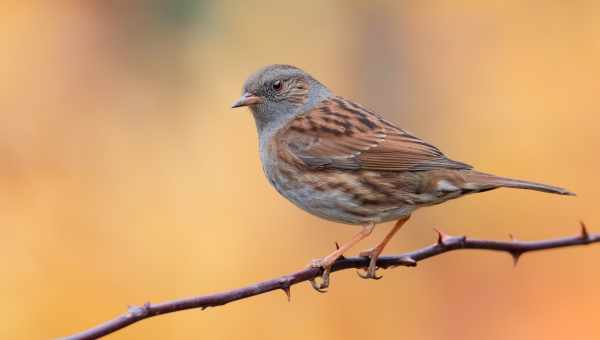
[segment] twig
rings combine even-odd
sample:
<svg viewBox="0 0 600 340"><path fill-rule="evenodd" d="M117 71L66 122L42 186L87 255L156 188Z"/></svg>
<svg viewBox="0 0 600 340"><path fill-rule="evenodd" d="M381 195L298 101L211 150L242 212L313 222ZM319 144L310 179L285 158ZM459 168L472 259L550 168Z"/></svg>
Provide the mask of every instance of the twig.
<svg viewBox="0 0 600 340"><path fill-rule="evenodd" d="M247 298L280 289L284 291L288 299L291 298L290 287L295 284L317 278L322 274L321 269L315 268L308 268L294 273L229 291L154 304L148 303L141 306L129 307L128 312L102 324L82 332L63 338L73 340L94 339L114 332L141 320L159 315L188 309L199 308L203 310L209 307L221 306L230 302ZM377 262L379 268L390 268L398 266L416 266L419 261L452 251L462 249L474 249L507 252L513 257L515 265L522 254L526 252L588 244L600 242L600 234L590 234L582 221L581 224L581 232L578 236L538 241L518 241L511 235L511 241L497 241L469 239L464 236L450 236L436 230L438 234L437 243L415 251L393 256L381 256ZM332 272L353 268L363 268L369 265L369 259L364 257L344 257L336 262L331 271Z"/></svg>

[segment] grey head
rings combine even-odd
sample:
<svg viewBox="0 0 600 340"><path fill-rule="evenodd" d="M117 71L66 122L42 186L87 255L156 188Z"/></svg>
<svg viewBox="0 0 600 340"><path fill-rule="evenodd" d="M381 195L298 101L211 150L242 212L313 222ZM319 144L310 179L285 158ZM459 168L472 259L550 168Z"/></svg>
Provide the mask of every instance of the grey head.
<svg viewBox="0 0 600 340"><path fill-rule="evenodd" d="M248 106L253 114L259 134L261 135L267 132L274 132L294 117L311 109L324 100L332 96L331 92L322 84L304 71L294 66L276 64L267 66L259 70L248 78L244 85L241 98L233 104L233 108Z"/></svg>

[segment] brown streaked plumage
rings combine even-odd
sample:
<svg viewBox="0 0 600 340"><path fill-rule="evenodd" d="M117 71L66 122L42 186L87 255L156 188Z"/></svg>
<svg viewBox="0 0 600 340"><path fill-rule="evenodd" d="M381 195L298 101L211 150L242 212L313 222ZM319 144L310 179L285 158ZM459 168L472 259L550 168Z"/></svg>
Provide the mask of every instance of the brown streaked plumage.
<svg viewBox="0 0 600 340"><path fill-rule="evenodd" d="M344 252L369 235L377 223L394 220L399 221L379 245L361 254L372 258L365 277L377 279L375 261L391 238L417 208L437 204L469 194L505 187L528 189L564 195L573 195L569 191L557 187L477 172L470 165L447 158L439 149L407 132L375 113L353 102L334 95L322 84L300 69L287 65L271 65L257 72L246 81L242 97L232 107L248 106L253 113L259 134L260 153L264 171L271 184L285 197L303 209L322 218L342 223L362 225L363 229L347 244L314 264L324 268L322 284L313 284L318 290L328 286L328 269Z"/></svg>
<svg viewBox="0 0 600 340"><path fill-rule="evenodd" d="M408 171L422 171L440 169L472 169L469 165L451 160L445 157L440 150L388 122L376 114L352 102L339 97L333 97L323 101L316 107L293 120L278 133L276 139L284 143L291 149L292 153L310 167L317 168L330 168L344 170Z"/></svg>

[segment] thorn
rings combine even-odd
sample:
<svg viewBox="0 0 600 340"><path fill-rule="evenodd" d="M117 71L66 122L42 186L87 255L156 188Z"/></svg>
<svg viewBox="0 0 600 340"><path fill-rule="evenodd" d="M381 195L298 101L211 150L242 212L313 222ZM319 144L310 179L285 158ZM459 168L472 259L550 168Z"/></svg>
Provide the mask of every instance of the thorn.
<svg viewBox="0 0 600 340"><path fill-rule="evenodd" d="M279 282L281 286L281 288L284 292L286 295L289 303L291 300L291 291L290 287L291 287L292 278L290 277L283 277L279 279Z"/></svg>
<svg viewBox="0 0 600 340"><path fill-rule="evenodd" d="M443 246L445 246L447 241L449 240L450 236L441 231L436 228L434 228L434 230L438 235L437 244Z"/></svg>
<svg viewBox="0 0 600 340"><path fill-rule="evenodd" d="M337 263L337 261L346 259L346 257L342 254L336 261ZM335 244L336 250L339 250L340 248L339 244L336 240Z"/></svg>
<svg viewBox="0 0 600 340"><path fill-rule="evenodd" d="M287 297L288 302L291 302L291 291L290 287L282 287L284 288L280 288L283 290Z"/></svg>
<svg viewBox="0 0 600 340"><path fill-rule="evenodd" d="M589 240L589 233L585 224L583 221L580 221L581 231L581 237L586 240Z"/></svg>
<svg viewBox="0 0 600 340"><path fill-rule="evenodd" d="M147 302L143 304L145 305L139 306L128 306L128 314L131 316L138 317L147 315L150 311L150 302Z"/></svg>
<svg viewBox="0 0 600 340"><path fill-rule="evenodd" d="M508 235L511 241L516 242L517 240L516 238L513 234L509 233Z"/></svg>
<svg viewBox="0 0 600 340"><path fill-rule="evenodd" d="M520 258L520 256L523 254L520 252L512 252L510 253L513 259L513 267L516 267Z"/></svg>
<svg viewBox="0 0 600 340"><path fill-rule="evenodd" d="M201 309L203 311L209 307L207 306L202 306Z"/></svg>
<svg viewBox="0 0 600 340"><path fill-rule="evenodd" d="M396 264L391 265L388 267L386 268L392 269L400 266L415 267L417 266L417 261L413 258L409 256L403 256L398 259L398 263Z"/></svg>
<svg viewBox="0 0 600 340"><path fill-rule="evenodd" d="M409 256L404 256L399 259L402 265L413 267L414 267L417 265L417 261L413 258Z"/></svg>

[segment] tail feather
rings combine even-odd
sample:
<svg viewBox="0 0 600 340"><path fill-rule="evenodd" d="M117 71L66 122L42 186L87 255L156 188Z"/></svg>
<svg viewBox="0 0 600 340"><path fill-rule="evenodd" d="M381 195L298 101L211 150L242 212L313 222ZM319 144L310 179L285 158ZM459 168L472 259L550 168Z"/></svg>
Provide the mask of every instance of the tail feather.
<svg viewBox="0 0 600 340"><path fill-rule="evenodd" d="M468 189L481 191L482 190L490 190L496 188L503 187L523 189L533 190L555 194L575 196L575 193L563 188L544 184L521 180L492 175L475 171L469 171L465 177L465 187Z"/></svg>

